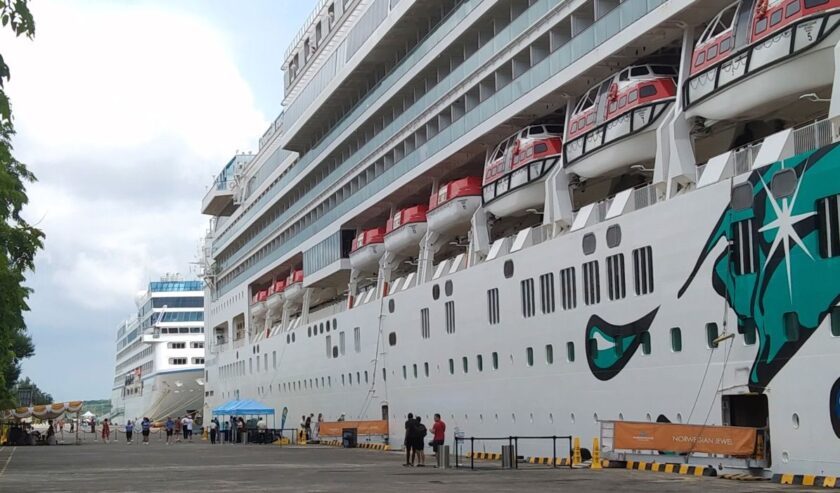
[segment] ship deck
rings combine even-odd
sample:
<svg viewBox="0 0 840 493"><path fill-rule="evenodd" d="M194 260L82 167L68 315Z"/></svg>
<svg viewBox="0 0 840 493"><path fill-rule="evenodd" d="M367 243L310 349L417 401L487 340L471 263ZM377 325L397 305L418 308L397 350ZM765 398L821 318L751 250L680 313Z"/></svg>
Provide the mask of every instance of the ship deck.
<svg viewBox="0 0 840 493"><path fill-rule="evenodd" d="M401 467L403 456L400 452L383 452L371 450L349 450L316 446L297 447L266 445L211 445L200 440L167 446L153 435L150 446L144 446L137 441L129 446L123 441L107 444L87 442L79 446L68 445L45 447L0 447L0 490L6 492L31 491L177 491L182 493L196 491L311 491L429 492L457 491L466 493L496 491L542 492L546 491L639 492L673 491L677 490L715 492L775 491L810 491L806 488L785 486L764 482L739 482L715 478L612 469L598 471L532 466L511 470L484 467L480 471ZM432 462L431 454L427 454L427 464Z"/></svg>

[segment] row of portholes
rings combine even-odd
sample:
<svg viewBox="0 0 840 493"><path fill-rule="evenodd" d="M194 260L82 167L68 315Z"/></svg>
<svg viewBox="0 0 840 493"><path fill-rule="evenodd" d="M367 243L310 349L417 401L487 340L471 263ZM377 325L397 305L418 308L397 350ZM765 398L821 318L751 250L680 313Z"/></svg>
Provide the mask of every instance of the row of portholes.
<svg viewBox="0 0 840 493"><path fill-rule="evenodd" d="M454 286L451 280L447 280L444 284L444 293L447 297L451 296L454 292ZM440 287L437 283L432 286L432 294L433 300L438 300L440 297ZM395 300L391 298L388 302L388 307L389 313L395 313Z"/></svg>
<svg viewBox="0 0 840 493"><path fill-rule="evenodd" d="M337 320L332 318L332 328L330 320L327 320L326 323L322 322L319 324L315 324L307 328L307 333L308 337L316 336L320 334L328 333L332 330L337 330Z"/></svg>
<svg viewBox="0 0 840 493"><path fill-rule="evenodd" d="M575 414L573 411L569 416L569 420L571 424L575 424L577 419ZM547 417L548 423L552 424L556 421L553 413L549 413ZM535 416L533 412L528 414L528 420L532 425L535 421ZM596 411L593 415L593 419L595 423L599 423L601 419ZM516 413L511 413L511 421L514 423L518 422ZM654 422L651 413L646 413L646 420L649 422ZM682 417L681 413L677 413L676 418L676 423L682 423ZM448 418L454 422L456 419L460 419L460 415L456 418L455 414L451 413ZM496 422L500 421L500 417L498 413L493 413L493 420ZM478 420L482 422L486 419L483 413L478 413ZM619 421L624 421L624 415L620 412L617 419ZM469 421L470 416L467 412L463 416L464 421ZM661 422L665 415L659 415L656 421ZM393 414L392 418L397 419L397 415ZM668 422L666 418L665 422Z"/></svg>

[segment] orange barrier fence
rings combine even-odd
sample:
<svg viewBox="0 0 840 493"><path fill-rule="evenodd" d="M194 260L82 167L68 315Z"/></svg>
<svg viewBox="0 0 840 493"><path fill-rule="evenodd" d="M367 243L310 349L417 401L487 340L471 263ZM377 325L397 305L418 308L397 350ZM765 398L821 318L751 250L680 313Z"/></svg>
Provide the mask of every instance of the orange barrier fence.
<svg viewBox="0 0 840 493"><path fill-rule="evenodd" d="M756 453L757 437L757 429L744 427L687 425L683 424L616 421L614 427L614 450L654 450L681 453L697 452L742 457L752 456Z"/></svg>
<svg viewBox="0 0 840 493"><path fill-rule="evenodd" d="M324 437L338 437L342 436L342 430L347 429L356 428L358 436L369 435L388 435L388 421L384 420L377 420L375 421L350 421L324 422L320 423L319 430L319 436Z"/></svg>

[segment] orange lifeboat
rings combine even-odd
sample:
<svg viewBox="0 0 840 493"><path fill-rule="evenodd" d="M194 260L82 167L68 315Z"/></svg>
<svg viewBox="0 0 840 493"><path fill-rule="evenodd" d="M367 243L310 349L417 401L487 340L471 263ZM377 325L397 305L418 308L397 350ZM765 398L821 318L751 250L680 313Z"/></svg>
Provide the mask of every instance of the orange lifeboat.
<svg viewBox="0 0 840 493"><path fill-rule="evenodd" d="M384 245L384 238L386 231L386 227L378 227L380 228L369 229L362 232L354 239L349 257L352 268L359 271L368 271L377 269L379 260L385 252Z"/></svg>
<svg viewBox="0 0 840 493"><path fill-rule="evenodd" d="M261 290L254 294L252 298L252 303L250 307L250 313L253 318L257 320L264 320L267 310L266 301L268 297L268 291L267 289Z"/></svg>
<svg viewBox="0 0 840 493"><path fill-rule="evenodd" d="M442 234L451 232L458 229L462 229L469 224L474 213L481 204L482 196L482 177L470 176L448 182L440 187L437 192L432 194L427 215L428 230Z"/></svg>
<svg viewBox="0 0 840 493"><path fill-rule="evenodd" d="M485 163L482 194L483 206L492 214L499 217L523 215L529 208L542 208L545 200L545 179L549 172L560 159L562 154L562 125L533 125L523 129L499 144L488 154Z"/></svg>
<svg viewBox="0 0 840 493"><path fill-rule="evenodd" d="M667 110L676 98L676 68L666 65L639 65L626 68L593 87L579 100L569 120L564 149L566 170L584 178L592 178L610 174L637 163L654 159L656 151L656 130L661 123Z"/></svg>
<svg viewBox="0 0 840 493"><path fill-rule="evenodd" d="M277 280L270 286L268 291L267 306L269 311L274 312L279 311L284 301L284 292L286 284L286 280Z"/></svg>
<svg viewBox="0 0 840 493"><path fill-rule="evenodd" d="M396 255L409 255L416 254L419 249L419 244L427 230L427 217L428 207L425 203L398 210L388 221L386 227L386 233L384 237L384 244L386 251L390 252Z"/></svg>
<svg viewBox="0 0 840 493"><path fill-rule="evenodd" d="M287 301L296 302L302 298L304 289L303 284L304 275L303 270L299 269L297 270L293 270L287 279L284 291L284 296Z"/></svg>

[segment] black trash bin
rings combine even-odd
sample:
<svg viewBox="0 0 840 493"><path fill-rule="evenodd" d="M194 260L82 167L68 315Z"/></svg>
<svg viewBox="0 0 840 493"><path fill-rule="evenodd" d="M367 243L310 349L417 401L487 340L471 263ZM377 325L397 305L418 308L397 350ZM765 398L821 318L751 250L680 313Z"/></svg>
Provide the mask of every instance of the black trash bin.
<svg viewBox="0 0 840 493"><path fill-rule="evenodd" d="M342 431L342 446L345 448L357 448L357 428L344 428Z"/></svg>

